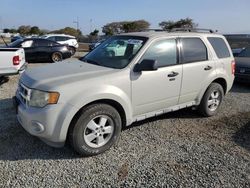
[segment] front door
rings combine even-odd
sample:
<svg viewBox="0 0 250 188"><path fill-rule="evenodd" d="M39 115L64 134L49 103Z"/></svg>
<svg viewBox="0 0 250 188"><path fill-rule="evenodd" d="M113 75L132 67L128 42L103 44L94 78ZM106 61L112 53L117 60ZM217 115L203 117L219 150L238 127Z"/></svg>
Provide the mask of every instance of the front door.
<svg viewBox="0 0 250 188"><path fill-rule="evenodd" d="M137 73L132 71L131 75L132 83L132 99L134 114L132 115L136 116L144 114L149 112L153 112L167 108L178 104L181 83L182 77L182 65L178 64L178 52L176 43L176 39L173 38L169 39L163 39L155 41L151 44L142 57L139 63L144 59L149 59L158 61L158 70L154 71L144 71Z"/></svg>

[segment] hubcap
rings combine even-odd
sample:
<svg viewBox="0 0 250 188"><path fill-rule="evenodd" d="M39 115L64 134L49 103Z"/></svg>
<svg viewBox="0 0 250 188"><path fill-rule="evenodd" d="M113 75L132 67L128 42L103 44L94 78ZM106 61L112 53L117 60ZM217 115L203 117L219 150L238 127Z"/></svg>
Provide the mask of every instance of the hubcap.
<svg viewBox="0 0 250 188"><path fill-rule="evenodd" d="M56 62L61 60L61 55L56 53L54 54L53 55L53 61Z"/></svg>
<svg viewBox="0 0 250 188"><path fill-rule="evenodd" d="M207 104L210 111L215 111L218 107L220 103L220 92L216 90L212 92L208 100Z"/></svg>
<svg viewBox="0 0 250 188"><path fill-rule="evenodd" d="M113 120L109 117L105 115L101 115L92 119L87 125L84 131L84 135L83 136L85 141L87 145L93 148L98 148L105 145L111 138L113 134L114 130L114 124Z"/></svg>

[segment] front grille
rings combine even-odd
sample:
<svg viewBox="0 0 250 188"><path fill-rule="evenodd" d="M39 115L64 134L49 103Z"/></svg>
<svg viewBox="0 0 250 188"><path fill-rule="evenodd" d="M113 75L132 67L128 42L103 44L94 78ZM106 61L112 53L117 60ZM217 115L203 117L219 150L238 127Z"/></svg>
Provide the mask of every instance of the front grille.
<svg viewBox="0 0 250 188"><path fill-rule="evenodd" d="M28 102L30 99L31 93L31 89L30 89L24 85L20 82L19 83L18 88L17 90L20 101L21 102L26 106L28 106Z"/></svg>

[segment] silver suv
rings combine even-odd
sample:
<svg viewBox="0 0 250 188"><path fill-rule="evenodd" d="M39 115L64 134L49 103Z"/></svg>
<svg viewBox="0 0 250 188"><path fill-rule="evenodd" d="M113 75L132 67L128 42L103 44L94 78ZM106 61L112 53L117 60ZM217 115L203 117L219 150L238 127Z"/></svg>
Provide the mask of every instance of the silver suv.
<svg viewBox="0 0 250 188"><path fill-rule="evenodd" d="M41 67L34 68L26 71L21 77L16 95L17 118L21 125L31 134L38 137L49 145L57 147L63 146L67 139L76 151L82 155L89 156L99 154L110 148L118 138L123 127L127 126L135 122L187 107L195 107L204 116L212 116L216 114L225 95L231 88L233 83L235 63L231 50L225 38L221 35L213 33L191 32L140 32L119 35L111 37L91 52L78 60L61 62Z"/></svg>

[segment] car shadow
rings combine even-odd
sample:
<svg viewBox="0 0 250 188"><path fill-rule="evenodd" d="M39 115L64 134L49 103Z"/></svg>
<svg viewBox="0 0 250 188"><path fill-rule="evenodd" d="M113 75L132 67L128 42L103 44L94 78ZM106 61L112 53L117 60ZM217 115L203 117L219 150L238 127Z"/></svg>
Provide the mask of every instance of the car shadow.
<svg viewBox="0 0 250 188"><path fill-rule="evenodd" d="M233 139L235 142L237 144L242 147L246 149L250 152L250 121L243 126L233 135Z"/></svg>
<svg viewBox="0 0 250 188"><path fill-rule="evenodd" d="M244 83L238 82L234 82L233 86L230 92L237 93L250 93L250 83Z"/></svg>
<svg viewBox="0 0 250 188"><path fill-rule="evenodd" d="M2 99L0 102L0 161L3 160L13 161L31 159L39 159L43 160L52 159L70 159L77 158L81 157L77 154L66 144L66 146L62 148L54 148L47 145L37 138L32 136L25 131L21 126L16 119L15 110L12 104L12 99Z"/></svg>
<svg viewBox="0 0 250 188"><path fill-rule="evenodd" d="M167 113L157 116L153 117L140 121L132 123L131 125L123 128L123 131L136 127L143 126L141 125L145 124L160 120L175 119L195 119L199 118L199 119L204 118L206 117L201 116L196 110L192 110L192 108L187 108L176 111Z"/></svg>

